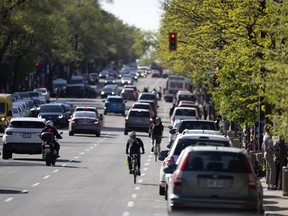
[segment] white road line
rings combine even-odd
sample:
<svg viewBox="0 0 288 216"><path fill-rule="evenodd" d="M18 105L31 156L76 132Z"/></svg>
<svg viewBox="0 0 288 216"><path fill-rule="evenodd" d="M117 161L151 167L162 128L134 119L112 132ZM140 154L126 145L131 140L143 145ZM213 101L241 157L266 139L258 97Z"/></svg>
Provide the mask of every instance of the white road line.
<svg viewBox="0 0 288 216"><path fill-rule="evenodd" d="M87 152L91 150L89 149L84 150L87 151Z"/></svg>
<svg viewBox="0 0 288 216"><path fill-rule="evenodd" d="M43 179L47 179L51 176L49 175L47 175L42 178Z"/></svg>
<svg viewBox="0 0 288 216"><path fill-rule="evenodd" d="M151 160L152 159L148 159L146 160L150 162Z"/></svg>
<svg viewBox="0 0 288 216"><path fill-rule="evenodd" d="M125 212L121 215L124 216L129 216L131 214L129 212Z"/></svg>
<svg viewBox="0 0 288 216"><path fill-rule="evenodd" d="M146 174L145 173L141 173L141 176L145 176Z"/></svg>
<svg viewBox="0 0 288 216"><path fill-rule="evenodd" d="M138 183L142 183L143 181L143 179L139 179L138 182Z"/></svg>
<svg viewBox="0 0 288 216"><path fill-rule="evenodd" d="M86 153L84 152L79 153L82 155L83 155Z"/></svg>
<svg viewBox="0 0 288 216"><path fill-rule="evenodd" d="M36 187L36 186L40 185L40 183L36 183L32 185L32 187Z"/></svg>
<svg viewBox="0 0 288 216"><path fill-rule="evenodd" d="M60 165L63 167L64 167L67 165L65 164Z"/></svg>
<svg viewBox="0 0 288 216"><path fill-rule="evenodd" d="M150 154L149 157L152 157L152 154ZM153 153L153 152L152 151L152 153Z"/></svg>
<svg viewBox="0 0 288 216"><path fill-rule="evenodd" d="M134 206L134 202L133 201L129 201L127 205L128 208L130 208Z"/></svg>
<svg viewBox="0 0 288 216"><path fill-rule="evenodd" d="M144 166L146 166L150 165L150 163L144 163Z"/></svg>
<svg viewBox="0 0 288 216"><path fill-rule="evenodd" d="M90 149L93 149L95 147L91 146Z"/></svg>
<svg viewBox="0 0 288 216"><path fill-rule="evenodd" d="M138 186L134 188L136 189L134 190L140 190L140 187Z"/></svg>
<svg viewBox="0 0 288 216"><path fill-rule="evenodd" d="M137 194L132 194L131 196L134 200L137 196Z"/></svg>
<svg viewBox="0 0 288 216"><path fill-rule="evenodd" d="M13 200L13 197L10 197L6 199L5 202L9 202Z"/></svg>
<svg viewBox="0 0 288 216"><path fill-rule="evenodd" d="M23 194L28 193L28 190L26 189L24 190L22 190L21 193Z"/></svg>
<svg viewBox="0 0 288 216"><path fill-rule="evenodd" d="M52 172L55 173L59 172L59 169L57 169Z"/></svg>
<svg viewBox="0 0 288 216"><path fill-rule="evenodd" d="M78 159L79 157L80 156L75 156L74 159Z"/></svg>
<svg viewBox="0 0 288 216"><path fill-rule="evenodd" d="M146 166L144 169L143 167L143 171L147 171L148 169Z"/></svg>

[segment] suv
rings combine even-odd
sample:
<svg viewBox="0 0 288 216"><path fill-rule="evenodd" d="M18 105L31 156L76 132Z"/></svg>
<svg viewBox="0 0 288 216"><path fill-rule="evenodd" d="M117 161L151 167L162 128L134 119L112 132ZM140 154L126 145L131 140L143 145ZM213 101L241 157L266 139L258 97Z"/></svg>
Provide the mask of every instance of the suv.
<svg viewBox="0 0 288 216"><path fill-rule="evenodd" d="M165 195L165 187L166 189L165 176L164 169L168 166L175 164L179 156L183 149L184 149L188 146L221 146L232 147L232 143L230 139L229 138L224 136L225 135L207 133L203 132L204 133L198 132L200 133L196 133L178 134L168 154L168 150L162 151L161 151L160 155L159 160L163 160L163 163L161 164L160 173L160 177L159 194L161 195ZM165 158L164 160L161 158Z"/></svg>
<svg viewBox="0 0 288 216"><path fill-rule="evenodd" d="M7 128L6 128L2 138L3 144L2 155L3 159L7 159L12 158L12 153L21 154L41 154L41 147L42 141L39 136L41 132L45 126L45 119L41 118L25 117L19 118L12 118Z"/></svg>
<svg viewBox="0 0 288 216"><path fill-rule="evenodd" d="M127 135L129 131L133 131L131 130L142 132L146 132L148 133L150 126L153 120L150 110L145 109L141 109L133 108L129 110L127 115L125 119L125 126L124 135Z"/></svg>
<svg viewBox="0 0 288 216"><path fill-rule="evenodd" d="M173 112L171 116L171 125L173 125L174 121L180 119L180 120L187 119L199 119L199 114L197 109L196 108L188 107L175 107Z"/></svg>
<svg viewBox="0 0 288 216"><path fill-rule="evenodd" d="M108 96L106 102L104 101L106 100L102 101L105 102L104 108L104 115L107 115L108 112L119 113L121 113L124 117L125 115L125 102L121 96Z"/></svg>

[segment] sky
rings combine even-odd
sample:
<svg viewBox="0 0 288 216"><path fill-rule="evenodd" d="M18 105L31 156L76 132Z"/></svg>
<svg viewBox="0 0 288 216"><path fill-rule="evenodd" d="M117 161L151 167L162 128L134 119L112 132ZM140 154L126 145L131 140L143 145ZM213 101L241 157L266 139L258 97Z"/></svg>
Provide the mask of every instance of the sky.
<svg viewBox="0 0 288 216"><path fill-rule="evenodd" d="M107 3L103 0L101 4L103 9L115 15L119 19L128 25L132 25L146 31L155 31L159 30L160 26L160 21L162 12L160 6L159 0L113 0L113 3Z"/></svg>

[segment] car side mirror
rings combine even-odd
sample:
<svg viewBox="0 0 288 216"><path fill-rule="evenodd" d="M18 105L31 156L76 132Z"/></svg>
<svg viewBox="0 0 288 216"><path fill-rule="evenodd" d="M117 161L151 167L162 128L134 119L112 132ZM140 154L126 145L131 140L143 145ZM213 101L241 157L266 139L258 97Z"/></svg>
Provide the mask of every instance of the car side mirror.
<svg viewBox="0 0 288 216"><path fill-rule="evenodd" d="M175 171L177 166L175 165L177 164L172 164L174 165L170 165L167 167L163 169L165 170L163 170L165 174L171 174Z"/></svg>
<svg viewBox="0 0 288 216"><path fill-rule="evenodd" d="M163 150L165 151L161 151L159 155L158 160L163 161L168 155L169 150Z"/></svg>
<svg viewBox="0 0 288 216"><path fill-rule="evenodd" d="M172 126L168 126L168 129L172 130L170 129L174 128Z"/></svg>
<svg viewBox="0 0 288 216"><path fill-rule="evenodd" d="M176 133L176 129L174 128L175 129L170 129L169 133L171 134L175 134Z"/></svg>

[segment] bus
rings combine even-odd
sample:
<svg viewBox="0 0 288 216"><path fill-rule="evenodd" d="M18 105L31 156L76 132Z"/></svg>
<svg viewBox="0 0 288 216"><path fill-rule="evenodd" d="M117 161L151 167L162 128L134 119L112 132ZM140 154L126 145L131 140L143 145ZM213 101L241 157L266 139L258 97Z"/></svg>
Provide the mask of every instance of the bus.
<svg viewBox="0 0 288 216"><path fill-rule="evenodd" d="M167 78L166 85L164 95L164 100L167 102L173 102L175 96L178 91L178 90L191 91L191 86L192 88L191 81L191 80L183 76L179 75L171 75Z"/></svg>

